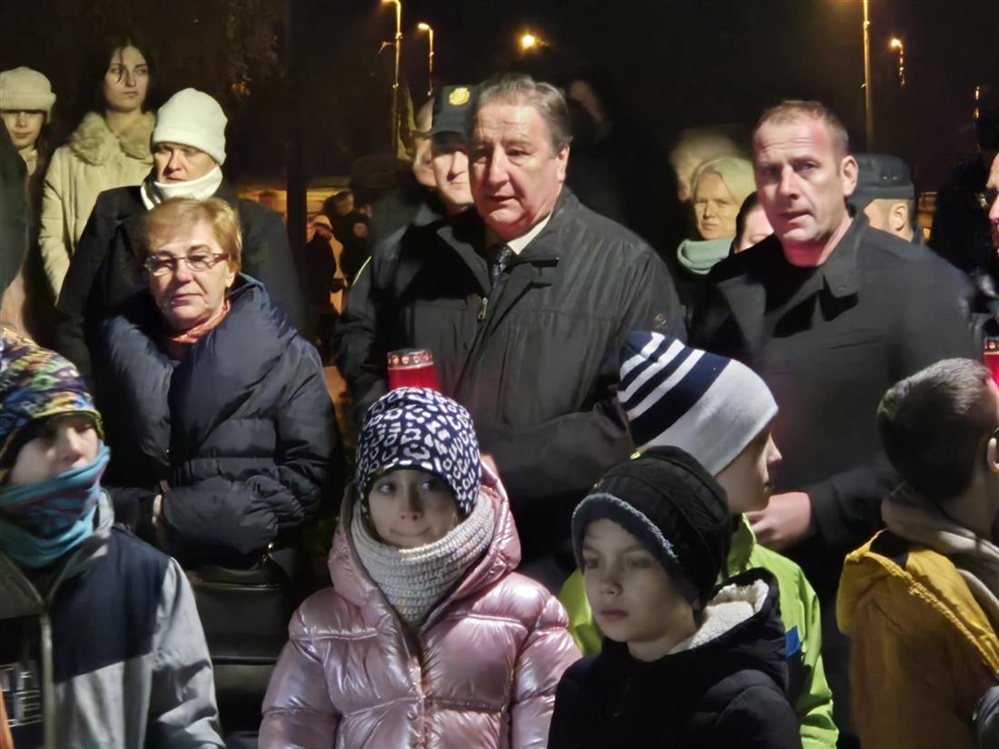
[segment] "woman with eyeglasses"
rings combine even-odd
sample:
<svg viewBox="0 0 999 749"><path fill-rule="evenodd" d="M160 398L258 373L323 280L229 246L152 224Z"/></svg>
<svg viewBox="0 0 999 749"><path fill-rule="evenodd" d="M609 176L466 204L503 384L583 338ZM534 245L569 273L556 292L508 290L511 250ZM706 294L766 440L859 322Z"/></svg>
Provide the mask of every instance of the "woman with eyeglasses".
<svg viewBox="0 0 999 749"><path fill-rule="evenodd" d="M335 417L317 351L299 335L259 282L239 273L243 239L237 212L222 199L170 198L146 212L138 251L149 286L121 306L102 326L94 357L98 404L104 416L113 456L107 475L117 519L191 569L207 564L251 568L269 548L292 545L303 522L317 511L341 457Z"/></svg>
<svg viewBox="0 0 999 749"><path fill-rule="evenodd" d="M82 119L67 144L54 151L45 176L41 213L40 246L46 274L54 298L58 299L70 262L99 194L115 187L140 184L153 164L149 141L154 124L154 116L149 105L155 101L156 66L152 50L132 34L111 34L93 52L81 70L80 105Z"/></svg>
<svg viewBox="0 0 999 749"><path fill-rule="evenodd" d="M224 178L222 167L226 160L226 116L220 103L208 94L188 87L174 94L159 108L151 138L154 165L141 183L105 191L98 198L85 231L70 264L56 308L55 349L76 365L89 385L94 386L91 360L93 343L104 319L120 304L146 285L146 278L134 249L139 243L145 212L173 197L224 199L237 213L243 238L242 267L246 274L263 283L272 300L297 324L302 313L301 290L287 235L279 213L253 201L239 197L233 185Z"/></svg>

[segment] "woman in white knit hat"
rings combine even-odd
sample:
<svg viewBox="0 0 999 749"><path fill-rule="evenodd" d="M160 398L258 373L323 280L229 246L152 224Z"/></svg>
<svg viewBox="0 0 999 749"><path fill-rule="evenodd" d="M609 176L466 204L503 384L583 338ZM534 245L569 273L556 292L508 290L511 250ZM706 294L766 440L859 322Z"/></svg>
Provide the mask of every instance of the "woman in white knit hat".
<svg viewBox="0 0 999 749"><path fill-rule="evenodd" d="M172 197L223 200L238 213L243 242L243 272L264 284L270 297L295 324L301 323L303 309L299 280L280 214L253 201L239 198L233 186L223 177L222 166L226 159L226 116L220 104L208 94L188 87L171 96L159 109L151 137L153 169L135 184L107 191L98 197L88 228L70 264L57 307L56 350L72 361L89 381L91 376L90 347L101 322L111 309L146 286L145 274L133 249L141 242L143 218L148 211Z"/></svg>
<svg viewBox="0 0 999 749"><path fill-rule="evenodd" d="M70 261L98 196L102 191L121 186L140 184L153 163L148 143L155 119L147 106L155 79L155 65L149 48L132 35L115 35L106 38L84 70L88 82L81 94L87 97L87 111L66 145L56 149L46 174L41 217L40 245L46 272L53 294L58 297Z"/></svg>
<svg viewBox="0 0 999 749"><path fill-rule="evenodd" d="M28 239L24 265L5 296L0 311L0 320L13 327L26 329L36 339L45 344L52 317L53 300L45 282L37 243L43 181L50 155L49 126L52 108L56 99L49 80L44 74L27 67L18 67L0 72L0 117L15 148L25 164L26 170L28 205Z"/></svg>

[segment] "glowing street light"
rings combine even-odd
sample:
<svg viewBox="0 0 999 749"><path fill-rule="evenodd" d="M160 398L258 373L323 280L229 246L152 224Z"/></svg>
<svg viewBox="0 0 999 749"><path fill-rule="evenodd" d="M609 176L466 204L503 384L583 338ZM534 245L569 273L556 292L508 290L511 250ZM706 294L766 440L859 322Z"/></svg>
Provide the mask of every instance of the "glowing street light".
<svg viewBox="0 0 999 749"><path fill-rule="evenodd" d="M865 125L866 145L867 151L874 151L874 126L871 87L870 64L870 44L868 4L868 0L863 0L863 28L864 50L864 79L865 101Z"/></svg>
<svg viewBox="0 0 999 749"><path fill-rule="evenodd" d="M433 71L434 45L434 29L428 24L424 22L420 22L417 26L418 30L427 32L429 41L428 66L428 89L427 93L428 97L433 95L433 83L432 79Z"/></svg>
<svg viewBox="0 0 999 749"><path fill-rule="evenodd" d="M536 48L541 44L541 40L533 34L529 32L522 34L519 40L520 46L523 51L527 51Z"/></svg>
<svg viewBox="0 0 999 749"><path fill-rule="evenodd" d="M400 0L381 0L382 3L394 3L396 7L396 29L394 41L395 53L395 65L393 89L392 116L392 144L391 149L394 154L398 148L400 127L399 114L399 86L401 51L401 44L402 40L401 25L402 5Z"/></svg>
<svg viewBox="0 0 999 749"><path fill-rule="evenodd" d="M894 37L890 40L889 49L898 51L898 72L900 83L900 87L905 87L904 46L902 39Z"/></svg>

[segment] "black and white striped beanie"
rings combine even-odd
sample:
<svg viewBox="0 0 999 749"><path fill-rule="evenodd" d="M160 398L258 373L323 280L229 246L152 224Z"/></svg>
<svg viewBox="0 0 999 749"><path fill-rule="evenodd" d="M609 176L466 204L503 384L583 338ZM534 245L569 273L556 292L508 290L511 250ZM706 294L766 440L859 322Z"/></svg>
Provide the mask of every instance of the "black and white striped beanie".
<svg viewBox="0 0 999 749"><path fill-rule="evenodd" d="M639 450L657 446L676 446L691 454L713 475L720 473L772 420L779 409L770 390L759 376L740 362L686 346L678 340L658 333L637 331L630 333L621 353L620 383L618 397L627 417L632 438Z"/></svg>

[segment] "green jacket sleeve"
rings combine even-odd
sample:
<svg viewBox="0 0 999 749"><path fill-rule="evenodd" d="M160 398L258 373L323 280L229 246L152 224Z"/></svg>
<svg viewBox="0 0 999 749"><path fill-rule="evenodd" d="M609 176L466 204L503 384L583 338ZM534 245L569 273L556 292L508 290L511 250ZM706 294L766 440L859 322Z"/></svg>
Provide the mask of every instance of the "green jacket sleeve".
<svg viewBox="0 0 999 749"><path fill-rule="evenodd" d="M586 596L583 576L579 570L575 570L563 586L558 597L568 613L569 623L568 628L577 646L585 657L598 654L601 650L602 640L602 635L593 619L592 612Z"/></svg>
<svg viewBox="0 0 999 749"><path fill-rule="evenodd" d="M801 688L794 705L800 723L803 749L835 749L838 737L838 730L833 720L833 708L832 695L826 679L821 652L821 621L820 606L816 593L799 567L797 573L797 592L803 614L800 633L804 671Z"/></svg>

